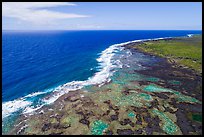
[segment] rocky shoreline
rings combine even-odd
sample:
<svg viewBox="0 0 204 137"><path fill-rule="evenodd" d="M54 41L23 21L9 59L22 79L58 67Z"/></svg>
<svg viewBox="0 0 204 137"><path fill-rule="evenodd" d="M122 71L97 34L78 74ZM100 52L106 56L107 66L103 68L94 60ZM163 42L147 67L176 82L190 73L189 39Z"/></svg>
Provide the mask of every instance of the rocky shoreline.
<svg viewBox="0 0 204 137"><path fill-rule="evenodd" d="M178 65L175 61L168 58L164 58L159 64L158 66L151 66L151 70L134 71L141 74L146 75L150 75L164 80L168 80L171 79L175 81L175 83L165 82L167 83L156 83L159 85L166 88L170 88L179 91L183 94L189 96L191 96L201 101L202 103L202 72L201 74L192 69L189 68L181 65ZM198 130L201 135L202 133L202 125L197 123L194 121L188 121L189 117L190 113L198 113L202 116L202 105L193 105L190 103L184 103L176 104L174 99L172 102L178 109L176 113L177 119L178 117L177 122L180 127L182 127L181 129L183 134L188 134L190 129L192 132L195 127L197 131ZM138 49L132 48L133 45L136 46L142 43L142 42L138 43L133 43L125 46L133 52L134 52L134 50L138 52L143 52ZM143 53L151 56L155 56L154 54L144 52ZM173 38L169 39L164 39L165 41L172 40ZM164 98L168 97L164 97L161 92L159 96L163 96Z"/></svg>
<svg viewBox="0 0 204 137"><path fill-rule="evenodd" d="M193 134L202 135L202 76L198 75L193 71L186 68L177 67L166 59L163 58L155 65L146 66L150 69L142 70L138 70L124 71L124 77L122 72L110 82L101 87L95 85L90 88L92 92L87 92L83 89L75 91L71 91L58 99L51 105L43 107L35 112L37 113L33 115L22 115L16 123L15 128L8 134L24 134L33 135L37 134L56 135L67 134L82 135L86 134L99 135L103 134L110 135L114 134L123 135L158 135L166 134L175 135L195 135ZM141 51L131 48L131 44L140 44L138 43L132 43L124 46L129 49L130 49L133 54ZM147 53L142 53L146 56L155 56Z"/></svg>

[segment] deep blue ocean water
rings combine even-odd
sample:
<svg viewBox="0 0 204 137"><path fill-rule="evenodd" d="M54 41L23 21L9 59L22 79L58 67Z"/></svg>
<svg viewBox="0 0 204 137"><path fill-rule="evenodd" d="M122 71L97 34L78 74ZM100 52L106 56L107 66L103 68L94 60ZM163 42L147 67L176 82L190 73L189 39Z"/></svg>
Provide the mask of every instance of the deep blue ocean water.
<svg viewBox="0 0 204 137"><path fill-rule="evenodd" d="M140 30L136 31L119 31L108 30L104 31L31 31L2 31L2 60L3 64L2 69L3 78L2 89L2 98L4 103L10 101L23 97L34 92L41 91L56 87L65 83L73 81L82 81L94 75L98 70L99 65L96 60L100 55L99 53L114 44L135 40L166 37L187 36L187 34L201 34L202 31L145 31Z"/></svg>

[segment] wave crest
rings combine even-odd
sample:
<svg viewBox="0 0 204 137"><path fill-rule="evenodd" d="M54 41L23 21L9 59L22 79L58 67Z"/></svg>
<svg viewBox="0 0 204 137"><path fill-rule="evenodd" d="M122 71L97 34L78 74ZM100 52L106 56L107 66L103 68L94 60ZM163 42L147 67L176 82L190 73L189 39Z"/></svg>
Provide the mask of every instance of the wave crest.
<svg viewBox="0 0 204 137"><path fill-rule="evenodd" d="M22 98L14 100L15 101L9 101L2 104L2 118L4 118L21 109L24 109L23 114L31 113L40 108L44 105L46 104L50 104L57 100L58 98L64 94L69 92L70 91L81 89L83 87L88 85L92 85L99 84L99 86L103 85L105 83L111 81L110 77L114 72L113 70L116 68L122 68L122 66L123 66L119 60L113 60L114 55L118 52L123 50L124 48L123 46L127 44L138 42L153 40L166 39L172 37L163 37L165 38L146 39L129 41L127 42L112 45L100 53L100 57L96 59L98 62L100 66L97 68L100 68L98 73L97 71L92 77L91 77L84 81L73 81L59 86L53 90L52 91L52 95L48 97L42 99L43 104L40 104L42 105L36 107L32 106L32 102L26 99L32 97L47 93L46 91L44 92L38 92L30 94ZM128 54L131 55L131 53Z"/></svg>

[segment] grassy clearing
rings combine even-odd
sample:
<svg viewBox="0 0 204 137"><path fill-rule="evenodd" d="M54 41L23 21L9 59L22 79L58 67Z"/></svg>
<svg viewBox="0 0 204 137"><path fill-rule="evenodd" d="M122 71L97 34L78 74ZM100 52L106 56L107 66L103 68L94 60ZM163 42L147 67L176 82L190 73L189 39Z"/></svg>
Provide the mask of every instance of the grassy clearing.
<svg viewBox="0 0 204 137"><path fill-rule="evenodd" d="M145 42L136 46L133 47L144 52L150 53L161 57L165 57L171 59L169 60L174 60L177 64L185 66L195 70L196 71L200 73L202 73L202 35L195 35L192 37L180 37L173 39L169 40L165 40L151 41Z"/></svg>

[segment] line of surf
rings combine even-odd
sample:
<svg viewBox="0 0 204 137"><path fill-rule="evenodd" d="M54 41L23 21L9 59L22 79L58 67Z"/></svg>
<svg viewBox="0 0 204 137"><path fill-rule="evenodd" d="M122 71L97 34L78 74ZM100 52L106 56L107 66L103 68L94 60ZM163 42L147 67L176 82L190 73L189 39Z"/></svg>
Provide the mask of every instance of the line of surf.
<svg viewBox="0 0 204 137"><path fill-rule="evenodd" d="M100 86L107 82L108 82L112 79L109 78L113 75L114 71L112 71L116 68L121 68L121 67L120 63L116 63L113 59L113 56L118 52L124 49L124 47L123 46L131 43L147 41L154 40L158 40L171 38L173 37L164 37L160 38L146 39L135 40L117 44L112 45L100 53L100 57L96 59L101 67L99 68L102 68L91 77L84 81L73 81L59 86L52 90L52 94L51 96L47 98L43 98L42 101L45 102L41 105L37 107L32 106L32 101L29 101L28 98L33 97L47 93L47 91L33 93L21 98L15 100L2 103L2 119L21 109L23 109L23 114L25 114L33 112L37 110L46 104L50 104L54 102L61 96L71 91L77 90L82 88L85 86L90 85L94 85L98 84Z"/></svg>

